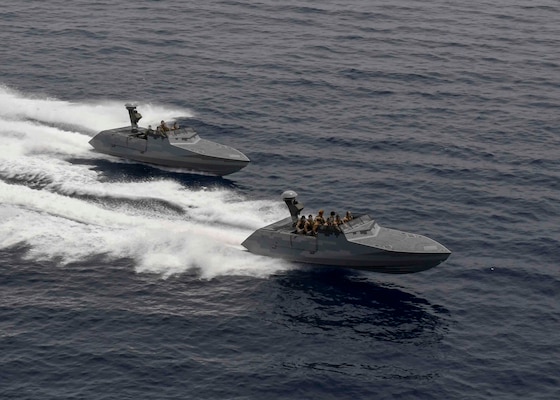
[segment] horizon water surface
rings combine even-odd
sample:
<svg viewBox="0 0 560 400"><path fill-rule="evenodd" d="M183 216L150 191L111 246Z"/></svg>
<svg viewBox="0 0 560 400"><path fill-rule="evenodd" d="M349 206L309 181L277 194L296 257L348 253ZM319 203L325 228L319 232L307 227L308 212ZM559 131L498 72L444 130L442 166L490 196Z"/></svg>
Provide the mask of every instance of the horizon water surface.
<svg viewBox="0 0 560 400"><path fill-rule="evenodd" d="M560 101L560 6L556 1L514 2L325 1L249 2L223 0L202 4L190 1L31 1L23 3L10 0L0 10L3 61L0 74L0 399L318 399L365 398L558 399L560 358L556 337L560 321L559 189ZM298 192L309 213L325 210L367 212L384 226L427 235L454 252L441 266L418 274L396 276L300 264L249 254L239 244L255 230L288 215L279 195L288 188ZM137 101L143 126L165 119L196 127L202 137L240 149L253 161L244 170L222 178L165 170L96 153L87 143L98 131L129 124L124 103Z"/></svg>

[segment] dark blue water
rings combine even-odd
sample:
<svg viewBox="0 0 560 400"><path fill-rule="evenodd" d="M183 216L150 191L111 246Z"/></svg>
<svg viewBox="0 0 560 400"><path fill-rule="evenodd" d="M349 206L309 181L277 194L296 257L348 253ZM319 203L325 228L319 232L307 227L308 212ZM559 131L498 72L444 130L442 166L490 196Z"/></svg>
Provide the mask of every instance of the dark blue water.
<svg viewBox="0 0 560 400"><path fill-rule="evenodd" d="M7 1L0 8L0 141L0 399L410 399L547 399L560 398L558 329L560 325L560 158L560 5L555 1L526 2L380 1L201 2L183 1ZM279 194L295 189L311 214L320 208L368 213L385 226L428 235L454 251L449 260L435 269L412 275L394 276L295 264L242 252L238 246L254 230L287 215ZM166 119L195 125L203 137L236 147L253 160L246 169L224 178L183 174L131 163L93 152L87 141L100 130L129 124L124 102L138 102L144 125Z"/></svg>

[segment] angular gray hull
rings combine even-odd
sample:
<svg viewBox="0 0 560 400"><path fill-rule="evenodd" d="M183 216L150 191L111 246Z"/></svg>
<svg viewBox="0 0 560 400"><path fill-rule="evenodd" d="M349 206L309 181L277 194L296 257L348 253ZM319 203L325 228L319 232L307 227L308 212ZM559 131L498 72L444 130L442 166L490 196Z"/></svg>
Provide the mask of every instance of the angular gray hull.
<svg viewBox="0 0 560 400"><path fill-rule="evenodd" d="M96 151L110 155L150 164L219 176L227 175L238 171L248 165L250 161L245 155L236 149L200 138L196 132L190 128L167 132L167 137L150 133L144 128L139 128L133 133L129 127L123 127L100 132L89 142Z"/></svg>
<svg viewBox="0 0 560 400"><path fill-rule="evenodd" d="M352 268L384 273L399 274L419 272L435 267L448 258L451 252L439 243L424 236L381 227L367 215L354 220L349 224L341 225L341 232L336 232L325 229L319 231L316 237L295 233L292 219L288 218L260 229L247 238L242 245L254 254L280 258L292 261Z"/></svg>

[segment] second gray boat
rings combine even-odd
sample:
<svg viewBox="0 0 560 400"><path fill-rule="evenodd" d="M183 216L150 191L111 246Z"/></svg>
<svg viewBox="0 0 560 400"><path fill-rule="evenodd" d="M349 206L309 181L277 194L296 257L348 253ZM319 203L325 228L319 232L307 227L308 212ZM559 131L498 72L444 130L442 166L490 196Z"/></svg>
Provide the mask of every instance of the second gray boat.
<svg viewBox="0 0 560 400"><path fill-rule="evenodd" d="M227 175L238 171L248 165L250 161L248 157L241 152L231 147L200 138L197 132L190 127L158 132L147 128L138 127L138 122L142 117L134 104L125 104L130 116L131 126L111 129L100 132L88 142L97 151L103 153L149 164L218 176Z"/></svg>
<svg viewBox="0 0 560 400"><path fill-rule="evenodd" d="M451 253L447 248L430 238L420 235L382 227L368 215L363 215L335 227L321 226L315 235L298 234L295 227L299 214L304 209L303 204L297 201L297 194L293 191L285 191L282 196L290 211L291 216L257 230L246 239L242 244L246 249L255 254L280 258L298 262L360 269L377 272L396 274L413 273L433 268L448 258Z"/></svg>

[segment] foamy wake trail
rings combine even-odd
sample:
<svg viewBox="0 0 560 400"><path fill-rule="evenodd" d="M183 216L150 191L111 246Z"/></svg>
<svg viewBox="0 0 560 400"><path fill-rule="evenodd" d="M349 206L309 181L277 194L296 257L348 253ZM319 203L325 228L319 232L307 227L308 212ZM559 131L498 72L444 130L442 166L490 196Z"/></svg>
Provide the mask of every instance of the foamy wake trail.
<svg viewBox="0 0 560 400"><path fill-rule="evenodd" d="M128 102L135 102L135 99L124 99L120 101L109 100L105 101L94 101L86 103L75 103L42 96L27 96L10 89L4 86L0 86L0 118L20 120L31 120L46 124L60 124L79 127L84 131L91 134L106 129L129 125L130 123L124 104ZM143 117L140 125L158 124L162 119L167 120L192 117L192 111L184 109L173 108L141 102L137 104Z"/></svg>
<svg viewBox="0 0 560 400"><path fill-rule="evenodd" d="M100 130L129 123L122 103L78 104L45 98L29 98L0 86L0 233L0 249L23 244L29 247L27 257L35 260L48 259L63 264L86 261L103 256L109 259L130 258L136 271L158 273L165 277L195 269L203 279L225 274L265 276L277 270L291 268L289 263L253 255L240 249L241 242L256 229L285 216L286 212L279 203L267 201L248 201L231 190L191 190L172 180L153 180L126 182L101 182L97 172L86 165L69 163L68 159L103 157L91 151L88 142L91 137L88 129ZM149 105L142 108L143 116L154 121L188 115L187 111Z"/></svg>
<svg viewBox="0 0 560 400"><path fill-rule="evenodd" d="M29 258L55 260L61 264L83 261L102 254L112 259L127 258L134 260L136 271L158 273L165 277L195 268L202 278L210 278L217 275L234 274L265 276L275 271L290 267L286 263L250 254L239 249L240 244L253 230L215 222L227 218L219 217L205 223L191 220L190 215L175 217L164 217L155 211L140 213L136 208L112 210L81 200L41 190L0 182L0 219L0 247L6 248L20 244L30 245ZM223 203L221 208L229 214L240 208L238 204ZM245 202L245 206L251 206L250 202Z"/></svg>

